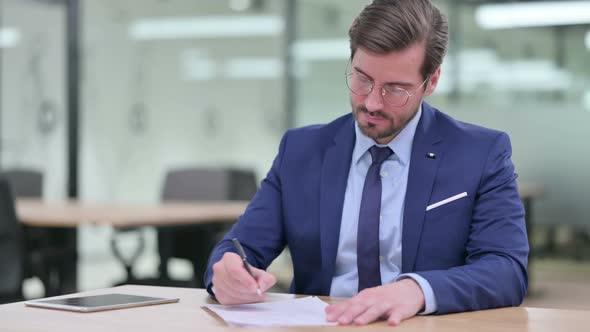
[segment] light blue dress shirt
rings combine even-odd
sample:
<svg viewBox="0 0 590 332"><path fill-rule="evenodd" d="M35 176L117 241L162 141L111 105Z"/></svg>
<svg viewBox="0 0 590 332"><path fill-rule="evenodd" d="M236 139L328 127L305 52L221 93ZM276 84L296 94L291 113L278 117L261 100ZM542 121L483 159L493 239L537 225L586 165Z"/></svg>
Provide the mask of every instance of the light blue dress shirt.
<svg viewBox="0 0 590 332"><path fill-rule="evenodd" d="M379 233L380 247L380 261L381 279L383 284L391 283L404 278L411 278L419 284L424 294L425 300L425 310L419 314L427 314L435 312L437 308L436 300L430 284L423 278L413 273L401 274L402 250L402 232L404 205L409 170L413 139L422 111L421 106L419 111L400 133L393 140L387 144L395 153L382 164L381 171L382 183L381 216ZM330 292L331 296L349 297L358 294L357 247L357 231L360 206L365 177L372 161L368 149L377 143L362 133L357 123L355 127L356 139L345 194L335 269Z"/></svg>

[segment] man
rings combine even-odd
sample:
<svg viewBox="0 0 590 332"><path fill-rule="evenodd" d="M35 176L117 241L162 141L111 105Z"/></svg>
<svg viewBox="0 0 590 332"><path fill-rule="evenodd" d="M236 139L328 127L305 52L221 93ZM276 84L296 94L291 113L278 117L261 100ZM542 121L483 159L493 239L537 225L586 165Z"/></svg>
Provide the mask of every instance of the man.
<svg viewBox="0 0 590 332"><path fill-rule="evenodd" d="M524 210L518 194L509 140L506 134L456 121L422 101L434 92L440 76L440 66L448 44L448 28L446 20L429 0L376 0L360 13L350 29L351 61L347 79L353 112L325 125L289 130L282 139L277 156L260 189L239 221L213 251L205 277L210 292L223 304L263 301L265 291L275 283L275 277L264 270L286 245L290 248L294 269L294 277L290 292L301 294L348 296L353 298L327 307L327 319L342 324L365 324L385 317L393 326L417 314L444 313L519 305L526 293L528 245L524 223ZM232 237L240 240L253 267L253 278L245 269L231 242Z"/></svg>

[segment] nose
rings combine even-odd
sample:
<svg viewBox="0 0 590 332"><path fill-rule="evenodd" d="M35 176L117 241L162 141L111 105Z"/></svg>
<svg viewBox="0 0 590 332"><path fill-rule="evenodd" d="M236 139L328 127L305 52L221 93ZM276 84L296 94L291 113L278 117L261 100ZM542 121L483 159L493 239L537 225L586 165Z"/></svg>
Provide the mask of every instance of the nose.
<svg viewBox="0 0 590 332"><path fill-rule="evenodd" d="M384 95L384 91L383 88L381 88L375 87L371 92L370 94L366 96L365 102L365 106L367 110L371 112L376 111L382 110L384 101L383 99Z"/></svg>

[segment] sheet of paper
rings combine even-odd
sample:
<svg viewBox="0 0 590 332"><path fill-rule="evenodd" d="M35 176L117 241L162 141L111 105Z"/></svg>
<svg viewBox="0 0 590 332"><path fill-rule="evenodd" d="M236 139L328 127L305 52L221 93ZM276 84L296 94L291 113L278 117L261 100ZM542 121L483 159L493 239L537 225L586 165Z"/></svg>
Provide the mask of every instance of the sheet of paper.
<svg viewBox="0 0 590 332"><path fill-rule="evenodd" d="M303 298L282 301L235 305L207 305L203 306L213 311L229 324L234 326L251 327L274 327L335 325L337 324L326 322L325 308L329 305L316 297L307 297Z"/></svg>

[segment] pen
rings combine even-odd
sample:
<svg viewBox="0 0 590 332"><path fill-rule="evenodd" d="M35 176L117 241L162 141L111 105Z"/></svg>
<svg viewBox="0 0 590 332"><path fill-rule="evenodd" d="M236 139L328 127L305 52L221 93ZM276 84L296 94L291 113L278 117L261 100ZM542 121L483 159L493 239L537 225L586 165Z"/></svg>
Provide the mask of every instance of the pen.
<svg viewBox="0 0 590 332"><path fill-rule="evenodd" d="M237 238L233 238L232 241L234 245L238 252L238 253L242 260L245 268L250 275L256 280L249 263L247 261L246 257L247 257L245 252L241 244ZM257 294L260 295L262 294L260 287L258 286L257 290Z"/></svg>

